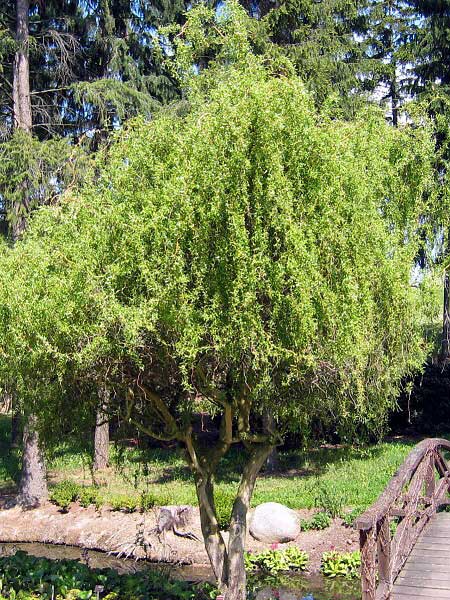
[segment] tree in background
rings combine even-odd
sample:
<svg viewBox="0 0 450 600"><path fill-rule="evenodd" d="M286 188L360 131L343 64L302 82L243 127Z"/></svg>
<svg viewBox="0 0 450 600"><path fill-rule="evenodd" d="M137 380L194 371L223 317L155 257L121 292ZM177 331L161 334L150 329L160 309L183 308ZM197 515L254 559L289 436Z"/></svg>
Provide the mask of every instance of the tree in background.
<svg viewBox="0 0 450 600"><path fill-rule="evenodd" d="M450 2L443 0L434 1L426 0L408 0L415 13L418 24L411 41L415 57L414 69L415 75L413 92L422 100L435 124L436 150L435 155L435 169L440 191L440 207L435 216L434 223L437 235L440 239L440 251L436 261L442 260L444 264L448 264L450 241L448 193L448 165L450 158L449 114L450 108ZM442 336L439 357L441 364L448 364L450 360L450 274L447 267L444 272L444 291Z"/></svg>
<svg viewBox="0 0 450 600"><path fill-rule="evenodd" d="M159 104L172 100L179 94L175 82L164 69L160 53L155 51L154 36L158 25L182 20L185 6L181 1L160 5L153 2L124 2L104 0L95 3L72 0L40 3L18 0L14 2L5 0L2 4L0 27L0 50L2 57L0 96L1 140L0 193L3 216L8 226L10 239L14 242L23 234L30 212L38 205L56 202L63 189L76 187L86 174L86 151L98 150L112 132L127 118L140 114L150 117ZM4 382L5 394L14 400L14 409L12 439L16 443L21 402L14 394L11 383ZM107 425L103 425L94 439L105 440ZM33 479L29 473L21 479L30 483ZM23 456L39 456L37 452L25 452ZM22 490L24 497L37 497ZM26 441L34 440L33 436L26 435ZM36 462L36 476L40 469Z"/></svg>
<svg viewBox="0 0 450 600"><path fill-rule="evenodd" d="M320 106L332 93L338 96L346 113L352 114L357 106L361 106L361 98L358 94L364 47L360 35L363 22L362 10L365 5L366 0L327 0L323 3L312 0L285 0L279 3L268 5L271 9L263 19L272 42L284 50L294 65L298 74L307 84Z"/></svg>
<svg viewBox="0 0 450 600"><path fill-rule="evenodd" d="M245 599L244 549L248 509L259 469L285 432L295 427L306 431L312 417L330 421L347 434L360 428L380 432L405 376L421 366L427 351L421 328L421 290L410 285L411 268L420 243L420 216L433 183L430 161L433 145L426 131L412 127L393 129L378 112L368 111L350 122L316 111L311 98L286 61L252 55L247 32L248 18L233 2L217 15L202 5L192 10L177 42L173 71L179 74L191 108L183 116L167 110L149 123L132 122L112 149L102 174L78 195L69 194L59 206L40 209L24 241L1 255L0 317L3 378L16 372L20 389L41 415L60 414L73 383L103 380L126 402L125 418L143 432L159 440L176 440L183 446L196 486L205 544L219 587L227 600ZM235 496L228 543L220 532L214 502L214 477L219 464L234 444L242 444L246 451L242 477ZM218 417L221 423L216 440L205 446L192 428L199 410ZM214 45L216 57L200 75L194 65L209 43ZM267 432L262 420L270 409L278 426ZM88 401L75 410L91 411Z"/></svg>

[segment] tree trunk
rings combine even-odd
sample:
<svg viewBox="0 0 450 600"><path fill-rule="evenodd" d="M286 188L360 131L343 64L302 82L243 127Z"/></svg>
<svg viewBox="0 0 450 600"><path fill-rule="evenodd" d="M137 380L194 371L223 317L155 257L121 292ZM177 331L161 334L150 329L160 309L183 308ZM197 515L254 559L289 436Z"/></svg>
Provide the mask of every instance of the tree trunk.
<svg viewBox="0 0 450 600"><path fill-rule="evenodd" d="M196 488L199 506L201 525L205 546L216 580L219 589L225 600L246 600L246 577L244 561L244 554L247 529L247 515L257 476L274 446L262 446L256 448L251 454L250 458L244 469L241 479L237 496L233 506L229 534L228 549L225 544L217 520L214 502L212 473L196 473Z"/></svg>
<svg viewBox="0 0 450 600"><path fill-rule="evenodd" d="M19 492L19 503L25 506L34 506L47 499L48 495L45 463L40 445L38 429L37 428L37 419L35 415L29 415L26 420L24 427L23 442L23 448L22 471Z"/></svg>
<svg viewBox="0 0 450 600"><path fill-rule="evenodd" d="M14 127L31 136L32 124L32 115L29 72L29 12L30 4L29 0L16 0L16 37L17 49L15 55L13 69L13 109ZM23 459L21 479L19 491L19 500L22 504L29 505L38 503L48 497L45 463L39 441L39 435L36 428L37 422L37 416L30 414L24 424L23 445ZM26 227L30 204L29 185L26 178L21 184L22 190L21 198L13 205L12 226L12 238L15 243L22 235Z"/></svg>
<svg viewBox="0 0 450 600"><path fill-rule="evenodd" d="M31 135L32 125L32 114L29 75L29 0L16 0L16 37L17 49L15 55L13 67L13 109L14 127ZM21 183L23 190L20 200L16 201L12 209L12 220L11 224L13 241L17 240L23 233L26 227L30 202L27 180Z"/></svg>
<svg viewBox="0 0 450 600"><path fill-rule="evenodd" d="M108 467L109 457L109 419L108 414L109 392L106 388L103 388L99 391L100 403L97 410L95 431L94 438L94 461L93 465L94 471L98 471Z"/></svg>
<svg viewBox="0 0 450 600"><path fill-rule="evenodd" d="M212 477L212 474L196 475L196 490L198 499L202 533L205 546L219 589L223 590L227 586L228 578L228 559L226 547L220 529L217 519L215 510Z"/></svg>
<svg viewBox="0 0 450 600"><path fill-rule="evenodd" d="M249 507L257 477L262 467L273 450L273 446L262 446L256 448L252 453L248 462L245 466L242 474L237 497L234 503L229 533L228 552L228 585L224 593L225 600L246 600L247 596L246 585L246 574L245 569L244 556L247 528L247 518Z"/></svg>
<svg viewBox="0 0 450 600"><path fill-rule="evenodd" d="M442 364L447 364L450 360L450 273L446 269L444 279L444 296L443 317L442 340L441 345L440 360ZM448 254L447 250L446 254Z"/></svg>

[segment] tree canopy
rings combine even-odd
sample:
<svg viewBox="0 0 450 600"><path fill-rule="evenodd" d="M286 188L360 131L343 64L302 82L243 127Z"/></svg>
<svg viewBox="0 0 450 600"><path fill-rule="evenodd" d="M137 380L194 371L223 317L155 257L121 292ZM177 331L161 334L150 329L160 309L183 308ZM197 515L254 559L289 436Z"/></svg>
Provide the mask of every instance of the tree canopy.
<svg viewBox="0 0 450 600"><path fill-rule="evenodd" d="M14 377L20 399L47 424L64 410L87 411L87 401L71 409L66 402L75 387L106 381L119 400L116 407L139 429L160 440L174 439L183 445L196 482L205 544L220 586L231 600L244 598L243 544L247 511L258 470L284 432L294 427L306 429L313 416L331 420L347 432L362 427L379 431L405 377L423 363L427 348L421 328L424 311L421 289L411 285L412 266L421 243L421 218L432 195L432 141L426 127L391 128L377 110L368 109L352 120L341 120L328 110L318 111L300 79L270 56L257 57L251 53L242 9L231 3L216 19L216 30L225 30L231 45L223 44L213 65L214 85L207 69L199 74L195 69L183 81L190 107L182 113L167 108L150 122L138 119L129 123L96 171L98 175L77 194L67 193L58 206L39 208L23 241L11 249L4 247L0 259L0 372L3 380ZM228 546L219 531L213 500L213 477L218 464L234 443L244 444L248 457L234 505ZM217 441L206 448L192 430L194 415L202 410L218 417L221 423ZM191 11L192 27L185 30L186 57L201 42L204 7ZM269 409L276 419L275 431L265 431L261 417Z"/></svg>

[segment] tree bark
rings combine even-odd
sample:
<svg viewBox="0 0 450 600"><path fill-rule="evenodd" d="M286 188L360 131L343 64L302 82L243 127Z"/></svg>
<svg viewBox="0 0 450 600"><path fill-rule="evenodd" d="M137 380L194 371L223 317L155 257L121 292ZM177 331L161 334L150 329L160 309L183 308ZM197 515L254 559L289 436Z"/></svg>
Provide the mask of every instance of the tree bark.
<svg viewBox="0 0 450 600"><path fill-rule="evenodd" d="M37 427L37 419L35 415L31 414L27 418L24 426L22 470L19 492L19 503L25 506L34 506L46 500L48 496L46 470L43 454L40 444L39 435Z"/></svg>
<svg viewBox="0 0 450 600"><path fill-rule="evenodd" d="M243 471L238 492L233 507L230 525L228 547L226 546L218 524L215 510L213 488L213 472L195 473L196 488L199 506L201 525L205 546L216 580L219 589L225 600L246 600L246 577L244 559L244 555L247 527L247 516L257 476L274 446L264 445L253 449L249 460Z"/></svg>
<svg viewBox="0 0 450 600"><path fill-rule="evenodd" d="M450 272L447 268L444 275L444 287L443 310L443 316L442 335L440 355L439 358L442 365L448 364L450 361ZM448 231L446 236L444 254L446 260L450 255L450 231Z"/></svg>
<svg viewBox="0 0 450 600"><path fill-rule="evenodd" d="M205 546L219 589L226 589L228 581L228 559L226 547L220 529L217 519L215 510L212 477L212 474L197 474L195 478L196 482L196 489L199 507L201 526Z"/></svg>
<svg viewBox="0 0 450 600"><path fill-rule="evenodd" d="M13 108L14 128L25 132L31 135L32 125L32 114L29 75L29 0L16 0L16 37L17 49L15 55L13 67ZM26 227L30 203L28 184L26 180L21 185L23 192L19 201L15 202L12 208L12 219L11 223L12 237L14 242L21 237Z"/></svg>
<svg viewBox="0 0 450 600"><path fill-rule="evenodd" d="M14 127L31 136L32 124L32 114L29 71L29 12L30 4L29 0L16 0L16 37L17 49L15 55L13 69L13 109ZM23 444L23 460L21 480L19 490L19 501L26 505L35 504L46 499L48 495L45 462L41 449L37 428L37 419L35 415L29 414L24 425ZM22 192L20 200L13 205L12 226L12 238L15 243L22 235L26 227L30 204L29 183L25 178L22 184Z"/></svg>
<svg viewBox="0 0 450 600"><path fill-rule="evenodd" d="M260 446L253 450L249 460L244 469L241 479L237 496L233 506L232 515L229 533L228 552L228 585L224 593L225 600L246 600L247 595L246 588L246 574L245 569L244 556L247 528L247 517L251 499L258 474L274 448L273 446Z"/></svg>
<svg viewBox="0 0 450 600"><path fill-rule="evenodd" d="M96 422L94 438L94 458L93 467L94 471L98 471L108 467L109 459L109 421L108 414L109 392L106 388L102 388L99 392L100 401L96 415Z"/></svg>

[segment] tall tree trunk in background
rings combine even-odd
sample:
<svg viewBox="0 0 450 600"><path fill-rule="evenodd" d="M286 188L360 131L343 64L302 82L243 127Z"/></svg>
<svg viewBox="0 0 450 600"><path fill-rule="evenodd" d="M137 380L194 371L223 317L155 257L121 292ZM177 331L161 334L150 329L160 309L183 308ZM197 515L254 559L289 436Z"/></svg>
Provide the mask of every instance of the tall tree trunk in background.
<svg viewBox="0 0 450 600"><path fill-rule="evenodd" d="M29 0L16 0L16 37L17 49L15 55L13 70L13 104L14 124L15 128L22 131L31 137L32 123L32 114L30 88L29 65ZM28 415L24 424L22 473L19 489L19 501L25 505L34 504L46 499L48 495L45 464L37 430L37 419L34 414ZM12 238L15 243L22 235L26 227L30 204L29 183L25 178L22 184L22 195L12 208Z"/></svg>
<svg viewBox="0 0 450 600"><path fill-rule="evenodd" d="M444 278L444 295L443 316L442 339L441 344L440 361L442 364L446 364L450 362L450 272L446 268ZM445 254L447 260L450 253L450 231L447 235Z"/></svg>
<svg viewBox="0 0 450 600"><path fill-rule="evenodd" d="M37 419L35 415L29 415L24 426L22 470L19 491L19 502L26 506L33 506L47 499L48 495L46 469L42 450L41 450L37 425Z"/></svg>
<svg viewBox="0 0 450 600"><path fill-rule="evenodd" d="M14 128L31 135L32 127L32 114L30 88L29 73L29 0L16 0L16 35L17 49L15 55L13 69L13 106ZM12 207L11 232L14 243L20 238L26 228L28 212L30 207L29 188L28 182L25 178L21 184L22 192L20 199Z"/></svg>
<svg viewBox="0 0 450 600"><path fill-rule="evenodd" d="M104 387L102 387L99 392L99 396L100 402L97 410L94 440L94 461L93 465L94 471L105 469L108 465L109 457L109 419L108 415L109 391Z"/></svg>

